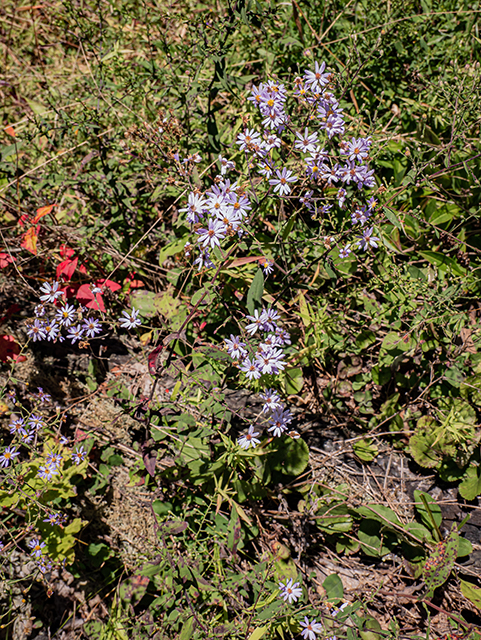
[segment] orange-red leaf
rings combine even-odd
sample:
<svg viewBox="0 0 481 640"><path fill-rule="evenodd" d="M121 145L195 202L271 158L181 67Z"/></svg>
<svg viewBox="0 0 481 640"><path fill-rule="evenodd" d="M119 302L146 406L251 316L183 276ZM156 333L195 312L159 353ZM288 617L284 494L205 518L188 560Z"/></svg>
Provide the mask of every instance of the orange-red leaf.
<svg viewBox="0 0 481 640"><path fill-rule="evenodd" d="M9 125L4 129L7 134L15 138L16 136L16 134L14 128L10 125Z"/></svg>
<svg viewBox="0 0 481 640"><path fill-rule="evenodd" d="M262 256L250 256L248 257L236 258L229 262L226 266L227 268L231 267L235 267L242 266L246 264L258 261L264 257Z"/></svg>
<svg viewBox="0 0 481 640"><path fill-rule="evenodd" d="M39 227L31 227L25 234L21 243L21 246L26 249L34 255L37 255L37 249L38 231Z"/></svg>
<svg viewBox="0 0 481 640"><path fill-rule="evenodd" d="M75 271L78 261L77 257L73 260L68 258L62 262L57 266L56 273L57 280L59 280L62 275L66 277L69 281L71 279Z"/></svg>
<svg viewBox="0 0 481 640"><path fill-rule="evenodd" d="M8 264L16 260L16 258L7 253L1 252L0 253L0 269L1 269L5 268Z"/></svg>
<svg viewBox="0 0 481 640"><path fill-rule="evenodd" d="M38 209L37 210L33 223L36 224L41 218L50 213L56 205L57 204L53 204L51 205L45 206Z"/></svg>
<svg viewBox="0 0 481 640"><path fill-rule="evenodd" d="M20 348L15 339L12 335L7 335L3 334L5 335L0 335L0 361L7 362L9 358L19 362L26 360L25 356L19 356Z"/></svg>

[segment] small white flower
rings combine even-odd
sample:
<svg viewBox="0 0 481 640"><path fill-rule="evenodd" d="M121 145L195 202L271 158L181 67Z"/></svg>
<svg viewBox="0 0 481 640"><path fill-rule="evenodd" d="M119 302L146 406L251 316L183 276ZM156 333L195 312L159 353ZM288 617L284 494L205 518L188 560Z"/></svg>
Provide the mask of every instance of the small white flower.
<svg viewBox="0 0 481 640"><path fill-rule="evenodd" d="M238 445L242 448L247 450L250 447L255 448L261 441L255 437L259 435L259 432L255 432L253 426L250 426L248 433L238 438Z"/></svg>
<svg viewBox="0 0 481 640"><path fill-rule="evenodd" d="M282 598L290 604L297 601L302 595L302 588L300 588L298 582L294 583L292 578L285 583L279 581L280 597Z"/></svg>
<svg viewBox="0 0 481 640"><path fill-rule="evenodd" d="M139 312L137 309L133 308L130 313L126 311L121 312L124 317L119 317L120 325L123 328L132 329L137 327L141 325L141 319L137 317Z"/></svg>

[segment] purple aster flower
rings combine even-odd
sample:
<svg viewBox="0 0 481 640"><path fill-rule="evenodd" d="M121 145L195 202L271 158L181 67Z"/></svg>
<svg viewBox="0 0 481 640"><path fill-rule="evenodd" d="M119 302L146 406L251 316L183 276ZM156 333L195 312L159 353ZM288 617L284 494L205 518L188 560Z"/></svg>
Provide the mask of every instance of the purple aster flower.
<svg viewBox="0 0 481 640"><path fill-rule="evenodd" d="M366 251L369 246L374 247L372 248L377 248L379 239L378 237L372 235L373 233L373 229L372 227L365 230L362 235L357 241L357 245L365 251Z"/></svg>
<svg viewBox="0 0 481 640"><path fill-rule="evenodd" d="M277 392L272 390L273 389L268 389L261 395L261 399L264 400L262 411L264 413L275 410L276 409L282 407L282 403L280 397Z"/></svg>
<svg viewBox="0 0 481 640"><path fill-rule="evenodd" d="M27 325L27 335L32 338L34 342L45 339L46 335L43 320L35 319L33 323Z"/></svg>
<svg viewBox="0 0 481 640"><path fill-rule="evenodd" d="M237 138L236 144L238 144L241 150L246 150L252 145L259 145L261 141L260 134L254 130L246 129L245 133L240 133Z"/></svg>
<svg viewBox="0 0 481 640"><path fill-rule="evenodd" d="M198 265L198 272L204 267L208 269L213 268L214 264L210 258L210 254L208 249L204 249L194 261L193 265Z"/></svg>
<svg viewBox="0 0 481 640"><path fill-rule="evenodd" d="M205 248L213 248L216 246L220 246L220 242L225 236L225 228L223 224L218 220L210 219L208 223L208 229L199 229L195 232L199 235L198 242Z"/></svg>
<svg viewBox="0 0 481 640"><path fill-rule="evenodd" d="M50 319L45 322L44 328L46 335L46 339L49 341L54 341L57 337L60 331L59 325L57 323L55 319Z"/></svg>
<svg viewBox="0 0 481 640"><path fill-rule="evenodd" d="M12 419L10 424L9 426L9 430L12 435L19 435L25 432L25 427L24 420L21 418L15 418L17 419Z"/></svg>
<svg viewBox="0 0 481 640"><path fill-rule="evenodd" d="M254 431L254 427L250 426L248 433L238 438L238 445L242 448L247 450L250 447L255 448L261 441L255 437L259 435L259 432Z"/></svg>
<svg viewBox="0 0 481 640"><path fill-rule="evenodd" d="M345 206L344 205L347 193L345 189L341 187L338 191L336 195L337 201L338 199L338 204L341 209Z"/></svg>
<svg viewBox="0 0 481 640"><path fill-rule="evenodd" d="M264 141L263 146L266 151L270 151L275 148L279 148L282 142L280 138L273 133L265 131L264 136Z"/></svg>
<svg viewBox="0 0 481 640"><path fill-rule="evenodd" d="M320 66L316 60L314 71L305 70L304 75L304 85L314 92L322 92L324 86L325 86L329 83L330 75L329 73L324 73L326 66L325 62L322 62Z"/></svg>
<svg viewBox="0 0 481 640"><path fill-rule="evenodd" d="M4 468L9 466L11 461L13 461L19 454L15 447L11 446L6 448L0 456L0 467L4 467Z"/></svg>
<svg viewBox="0 0 481 640"><path fill-rule="evenodd" d="M286 601L290 604L297 601L302 595L302 589L300 587L298 582L294 583L292 578L291 578L285 582L287 583L279 582L280 596L286 603Z"/></svg>
<svg viewBox="0 0 481 640"><path fill-rule="evenodd" d="M268 431L272 432L275 437L279 437L287 430L287 426L292 420L292 415L289 410L284 410L282 406L275 409L270 419L270 423L271 425L268 429Z"/></svg>
<svg viewBox="0 0 481 640"><path fill-rule="evenodd" d="M343 259L348 257L352 251L351 246L351 244L346 244L339 252L339 257Z"/></svg>
<svg viewBox="0 0 481 640"><path fill-rule="evenodd" d="M232 170L235 168L235 164L233 161L229 161L228 159L223 157L219 153L218 159L221 166L221 175L223 176L228 172L226 171Z"/></svg>
<svg viewBox="0 0 481 640"><path fill-rule="evenodd" d="M39 467L37 474L38 477L46 481L52 480L54 475L59 475L59 469L55 466L47 464Z"/></svg>
<svg viewBox="0 0 481 640"><path fill-rule="evenodd" d="M45 426L44 419L43 421L42 417L35 414L32 414L28 419L28 423L29 427L34 428L32 429L38 430Z"/></svg>
<svg viewBox="0 0 481 640"><path fill-rule="evenodd" d="M263 258L259 260L259 264L262 268L265 275L270 275L274 270L274 261L263 257Z"/></svg>
<svg viewBox="0 0 481 640"><path fill-rule="evenodd" d="M40 304L35 306L34 311L35 316L39 318L44 316L46 312L45 306L42 304Z"/></svg>
<svg viewBox="0 0 481 640"><path fill-rule="evenodd" d="M192 224L198 223L203 216L203 211L205 207L206 202L202 195L193 192L189 194L187 207L179 210L180 213L186 213L186 217L188 222Z"/></svg>
<svg viewBox="0 0 481 640"><path fill-rule="evenodd" d="M42 404L51 401L51 395L43 391L43 388L39 387L38 388L38 398L39 400Z"/></svg>
<svg viewBox="0 0 481 640"><path fill-rule="evenodd" d="M254 359L250 360L247 356L241 363L240 370L246 374L246 376L249 380L254 379L259 379L261 375L256 362Z"/></svg>
<svg viewBox="0 0 481 640"><path fill-rule="evenodd" d="M19 439L22 444L31 444L35 436L35 432L33 429L29 431L23 431L20 435Z"/></svg>
<svg viewBox="0 0 481 640"><path fill-rule="evenodd" d="M342 135L345 130L344 125L344 121L342 117L332 115L328 117L327 122L321 122L321 128L325 129L330 140L334 135Z"/></svg>
<svg viewBox="0 0 481 640"><path fill-rule="evenodd" d="M74 319L76 313L76 309L73 305L65 304L62 308L57 310L56 317L61 326L69 327L72 323Z"/></svg>
<svg viewBox="0 0 481 640"><path fill-rule="evenodd" d="M316 623L316 620L314 618L311 622L306 616L303 621L299 622L303 629L301 633L303 640L316 640L316 635L323 633L323 628L322 624Z"/></svg>
<svg viewBox="0 0 481 640"><path fill-rule="evenodd" d="M281 196L289 194L291 190L289 184L297 181L298 180L297 176L293 175L292 172L284 167L281 171L276 169L277 178L273 178L269 180L269 184L274 185L274 192L277 192Z"/></svg>
<svg viewBox="0 0 481 640"><path fill-rule="evenodd" d="M88 453L84 450L83 446L80 446L72 455L72 461L77 465L84 461Z"/></svg>
<svg viewBox="0 0 481 640"><path fill-rule="evenodd" d="M63 291L59 291L59 282L55 281L51 284L46 281L39 290L44 294L39 297L42 302L54 302L59 296L63 295Z"/></svg>
<svg viewBox="0 0 481 640"><path fill-rule="evenodd" d="M83 324L83 328L87 336L91 338L95 337L96 334L101 332L102 330L99 320L89 317L84 320Z"/></svg>
<svg viewBox="0 0 481 640"><path fill-rule="evenodd" d="M347 155L349 161L354 161L361 162L368 157L369 153L369 149L371 144L370 138L361 138L357 139L353 137L350 143L345 143L345 148L342 155Z"/></svg>
<svg viewBox="0 0 481 640"><path fill-rule="evenodd" d="M75 342L81 339L84 334L84 330L80 324L79 324L75 327L70 327L67 336L68 339L70 339L72 344L75 344Z"/></svg>
<svg viewBox="0 0 481 640"><path fill-rule="evenodd" d="M142 321L138 316L139 312L138 309L132 308L131 312L125 311L122 312L122 316L119 319L121 328L133 329L141 325Z"/></svg>
<svg viewBox="0 0 481 640"><path fill-rule="evenodd" d="M235 336L231 334L230 339L225 339L227 351L233 360L241 359L247 354L247 350L245 348L245 343L241 342L241 338L239 336Z"/></svg>
<svg viewBox="0 0 481 640"><path fill-rule="evenodd" d="M43 552L43 550L46 545L46 543L38 538L34 538L34 539L30 541L27 543L31 550L31 555L37 558L41 556Z"/></svg>
<svg viewBox="0 0 481 640"><path fill-rule="evenodd" d="M318 151L318 136L317 131L309 135L308 128L305 128L304 135L296 131L296 137L298 138L295 143L295 148L301 150L302 152L314 154Z"/></svg>
<svg viewBox="0 0 481 640"><path fill-rule="evenodd" d="M279 320L279 313L271 307L267 309L263 309L261 316L261 320L263 325L261 330L268 331L275 331L277 327L277 320Z"/></svg>
<svg viewBox="0 0 481 640"><path fill-rule="evenodd" d="M253 316L246 316L246 319L253 321L246 326L246 330L249 335L254 335L258 330L262 329L265 320L263 316L264 311L255 310Z"/></svg>

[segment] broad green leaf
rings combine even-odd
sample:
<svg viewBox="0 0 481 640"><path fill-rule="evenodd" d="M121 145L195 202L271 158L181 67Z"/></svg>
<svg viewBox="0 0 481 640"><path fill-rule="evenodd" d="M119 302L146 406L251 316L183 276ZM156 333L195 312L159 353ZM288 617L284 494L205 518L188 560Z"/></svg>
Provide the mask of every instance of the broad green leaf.
<svg viewBox="0 0 481 640"><path fill-rule="evenodd" d="M336 574L331 574L323 581L322 585L326 591L326 594L329 601L337 601L343 598L344 593L343 589L343 585L340 577Z"/></svg>
<svg viewBox="0 0 481 640"><path fill-rule="evenodd" d="M460 495L467 500L475 500L481 493L481 467L473 464L467 469L463 480L458 487Z"/></svg>
<svg viewBox="0 0 481 640"><path fill-rule="evenodd" d="M481 588L476 587L471 583L461 579L460 581L461 593L473 604L481 611Z"/></svg>
<svg viewBox="0 0 481 640"><path fill-rule="evenodd" d="M251 315L253 315L256 308L260 308L262 305L262 298L264 287L264 276L263 272L261 268L259 268L256 273L247 294L247 307Z"/></svg>

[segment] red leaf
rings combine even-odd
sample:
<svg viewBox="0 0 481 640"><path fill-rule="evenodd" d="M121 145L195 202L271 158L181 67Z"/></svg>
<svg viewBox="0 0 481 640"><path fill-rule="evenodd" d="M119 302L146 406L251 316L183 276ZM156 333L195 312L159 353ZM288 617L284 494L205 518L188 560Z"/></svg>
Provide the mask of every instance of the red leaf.
<svg viewBox="0 0 481 640"><path fill-rule="evenodd" d="M0 252L0 268L5 268L10 263L11 263L17 259L15 258L9 254L8 253Z"/></svg>
<svg viewBox="0 0 481 640"><path fill-rule="evenodd" d="M22 227L24 226L25 222L27 222L29 219L29 214L26 213L21 215L18 221L18 224Z"/></svg>
<svg viewBox="0 0 481 640"><path fill-rule="evenodd" d="M86 275L88 272L86 267L82 264L80 264L79 267L80 274L81 273Z"/></svg>
<svg viewBox="0 0 481 640"><path fill-rule="evenodd" d="M71 248L66 245L60 245L60 256L63 258L70 258L74 255L75 251Z"/></svg>
<svg viewBox="0 0 481 640"><path fill-rule="evenodd" d="M109 288L112 292L114 292L120 289L121 289L121 285L115 282L108 279L100 279L96 281L96 285L100 287L105 287Z"/></svg>
<svg viewBox="0 0 481 640"><path fill-rule="evenodd" d="M147 471L151 477L155 477L155 472L157 456L157 450L153 449L146 443L144 443L141 448L142 448L142 455L144 464Z"/></svg>
<svg viewBox="0 0 481 640"><path fill-rule="evenodd" d="M161 345L157 347L149 354L148 359L148 364L149 370L152 375L155 375L157 370L157 359L163 348L163 345Z"/></svg>
<svg viewBox="0 0 481 640"><path fill-rule="evenodd" d="M14 128L10 125L9 125L4 129L7 134L15 138L16 136L16 134Z"/></svg>
<svg viewBox="0 0 481 640"><path fill-rule="evenodd" d="M76 296L78 300L88 308L99 310L105 313L105 307L103 301L102 296L99 292L94 296L91 290L91 285L85 284L80 286L77 292Z"/></svg>
<svg viewBox="0 0 481 640"><path fill-rule="evenodd" d="M65 275L68 280L71 280L77 266L78 262L78 257L73 260L68 258L57 266L56 273L57 280L59 280L61 275Z"/></svg>
<svg viewBox="0 0 481 640"><path fill-rule="evenodd" d="M48 205L40 208L38 209L37 210L36 214L33 220L33 223L36 224L41 218L50 213L56 205L57 204L51 204L53 205Z"/></svg>
<svg viewBox="0 0 481 640"><path fill-rule="evenodd" d="M13 335L0 335L0 361L7 362L9 358L19 362L27 360L25 356L20 356L20 346L16 342Z"/></svg>
<svg viewBox="0 0 481 640"><path fill-rule="evenodd" d="M96 295L96 299L92 300L84 306L88 307L86 308L91 308L97 310L101 310L99 311L104 312L106 311L102 296L99 292Z"/></svg>
<svg viewBox="0 0 481 640"><path fill-rule="evenodd" d="M25 234L21 243L21 246L26 249L34 255L37 255L37 246L38 234L39 226L35 227L31 227Z"/></svg>

